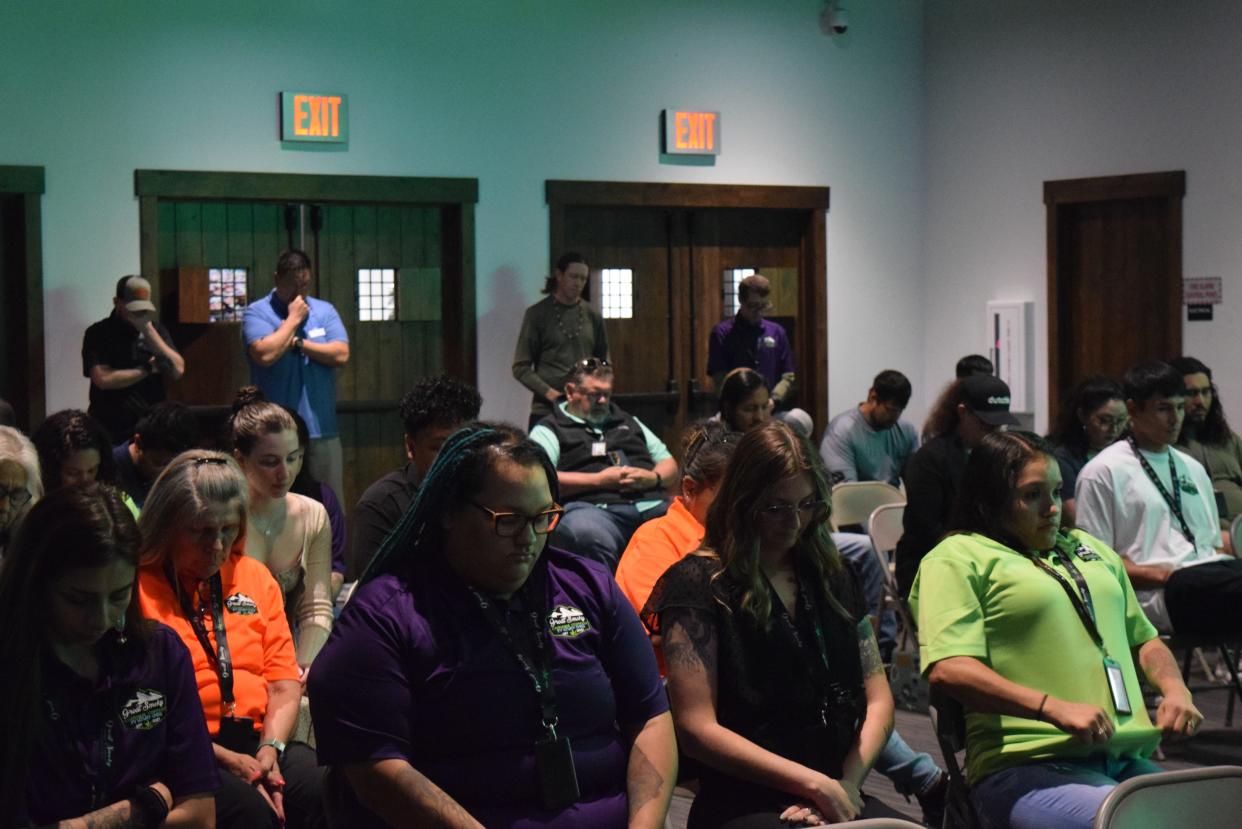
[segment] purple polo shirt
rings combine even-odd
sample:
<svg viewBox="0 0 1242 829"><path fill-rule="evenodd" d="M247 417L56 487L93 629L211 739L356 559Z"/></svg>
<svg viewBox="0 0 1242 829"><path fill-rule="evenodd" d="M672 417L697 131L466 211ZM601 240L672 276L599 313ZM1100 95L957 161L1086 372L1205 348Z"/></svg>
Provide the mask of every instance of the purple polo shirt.
<svg viewBox="0 0 1242 829"><path fill-rule="evenodd" d="M382 576L360 587L350 600L314 664L309 681L319 760L324 765L402 758L444 790L484 825L519 829L622 828L627 824L626 776L629 748L618 726L636 728L669 708L646 632L606 567L564 551L546 548L538 567L547 569L548 606L556 611L549 625L560 732L571 740L582 800L562 812L549 812L540 805L533 746L543 732L534 689L463 583L440 560L423 565L407 585L395 575ZM354 800L349 806L353 827L385 826ZM518 631L526 615L510 607L509 629Z"/></svg>
<svg viewBox="0 0 1242 829"><path fill-rule="evenodd" d="M153 622L145 647L133 637L126 645L117 644L111 633L105 636L100 681L95 684L75 673L53 656L44 655L42 714L28 768L25 820L41 825L79 816L128 797L138 787L159 780L168 786L174 799L218 790L220 782L188 652L178 636L169 627ZM106 733L111 730L113 751L111 767L105 761ZM92 804L92 784L102 789L99 798Z"/></svg>
<svg viewBox="0 0 1242 829"><path fill-rule="evenodd" d="M740 367L752 368L763 376L769 391L775 386L783 374L796 372L793 354L785 331L780 324L761 318L758 325L752 325L738 315L731 319L722 321L715 326L710 334L707 374L712 375L727 372Z"/></svg>

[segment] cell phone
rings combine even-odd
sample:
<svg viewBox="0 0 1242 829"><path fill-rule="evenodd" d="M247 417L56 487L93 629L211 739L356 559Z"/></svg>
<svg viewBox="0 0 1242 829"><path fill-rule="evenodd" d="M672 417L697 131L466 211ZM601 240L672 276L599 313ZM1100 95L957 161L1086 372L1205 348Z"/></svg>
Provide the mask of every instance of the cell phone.
<svg viewBox="0 0 1242 829"><path fill-rule="evenodd" d="M629 465L627 456L624 450L614 450L608 452L607 455L611 464L615 466L627 466Z"/></svg>

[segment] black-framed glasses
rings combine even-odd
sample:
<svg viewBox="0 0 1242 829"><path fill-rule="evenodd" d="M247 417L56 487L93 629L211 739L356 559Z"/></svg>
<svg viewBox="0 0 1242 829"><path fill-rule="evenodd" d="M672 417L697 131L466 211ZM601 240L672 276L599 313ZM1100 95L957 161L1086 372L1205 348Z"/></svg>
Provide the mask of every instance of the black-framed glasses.
<svg viewBox="0 0 1242 829"><path fill-rule="evenodd" d="M809 499L796 504L787 503L770 505L759 509L760 516L773 520L788 520L796 513L802 523L817 523L826 519L829 513L829 505L827 501L820 499Z"/></svg>
<svg viewBox="0 0 1242 829"><path fill-rule="evenodd" d="M510 512L499 512L470 500L472 505L487 513L492 520L493 530L498 536L508 538L518 536L529 526L536 535L545 535L551 532L556 526L565 510L556 504L550 509L542 511L533 516Z"/></svg>
<svg viewBox="0 0 1242 829"><path fill-rule="evenodd" d="M11 488L0 486L0 500L8 500L10 504L16 507L21 507L31 500L31 493L24 487Z"/></svg>

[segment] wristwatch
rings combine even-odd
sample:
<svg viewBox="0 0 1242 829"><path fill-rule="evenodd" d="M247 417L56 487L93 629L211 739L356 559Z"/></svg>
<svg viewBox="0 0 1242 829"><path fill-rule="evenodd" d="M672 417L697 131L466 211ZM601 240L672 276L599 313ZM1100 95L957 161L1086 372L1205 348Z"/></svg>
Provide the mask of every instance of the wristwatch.
<svg viewBox="0 0 1242 829"><path fill-rule="evenodd" d="M274 748L277 753L278 759L282 759L286 749L286 743L282 741L274 739L268 739L260 743L256 751L266 746L270 746Z"/></svg>
<svg viewBox="0 0 1242 829"><path fill-rule="evenodd" d="M302 351L303 343L303 339L300 337L295 337L293 341L293 349L299 353L303 352Z"/></svg>

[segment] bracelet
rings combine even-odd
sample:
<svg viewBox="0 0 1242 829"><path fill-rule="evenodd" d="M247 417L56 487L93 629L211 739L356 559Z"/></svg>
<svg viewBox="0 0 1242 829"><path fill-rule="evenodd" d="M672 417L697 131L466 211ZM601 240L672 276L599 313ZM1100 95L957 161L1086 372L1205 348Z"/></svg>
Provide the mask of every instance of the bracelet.
<svg viewBox="0 0 1242 829"><path fill-rule="evenodd" d="M1038 708L1037 713L1035 719L1038 721L1044 721L1043 716L1044 708L1049 695L1045 693Z"/></svg>
<svg viewBox="0 0 1242 829"><path fill-rule="evenodd" d="M162 796L152 787L148 786L138 789L130 799L132 810L137 812L135 825L150 829L156 829L164 823L168 816L170 809Z"/></svg>

